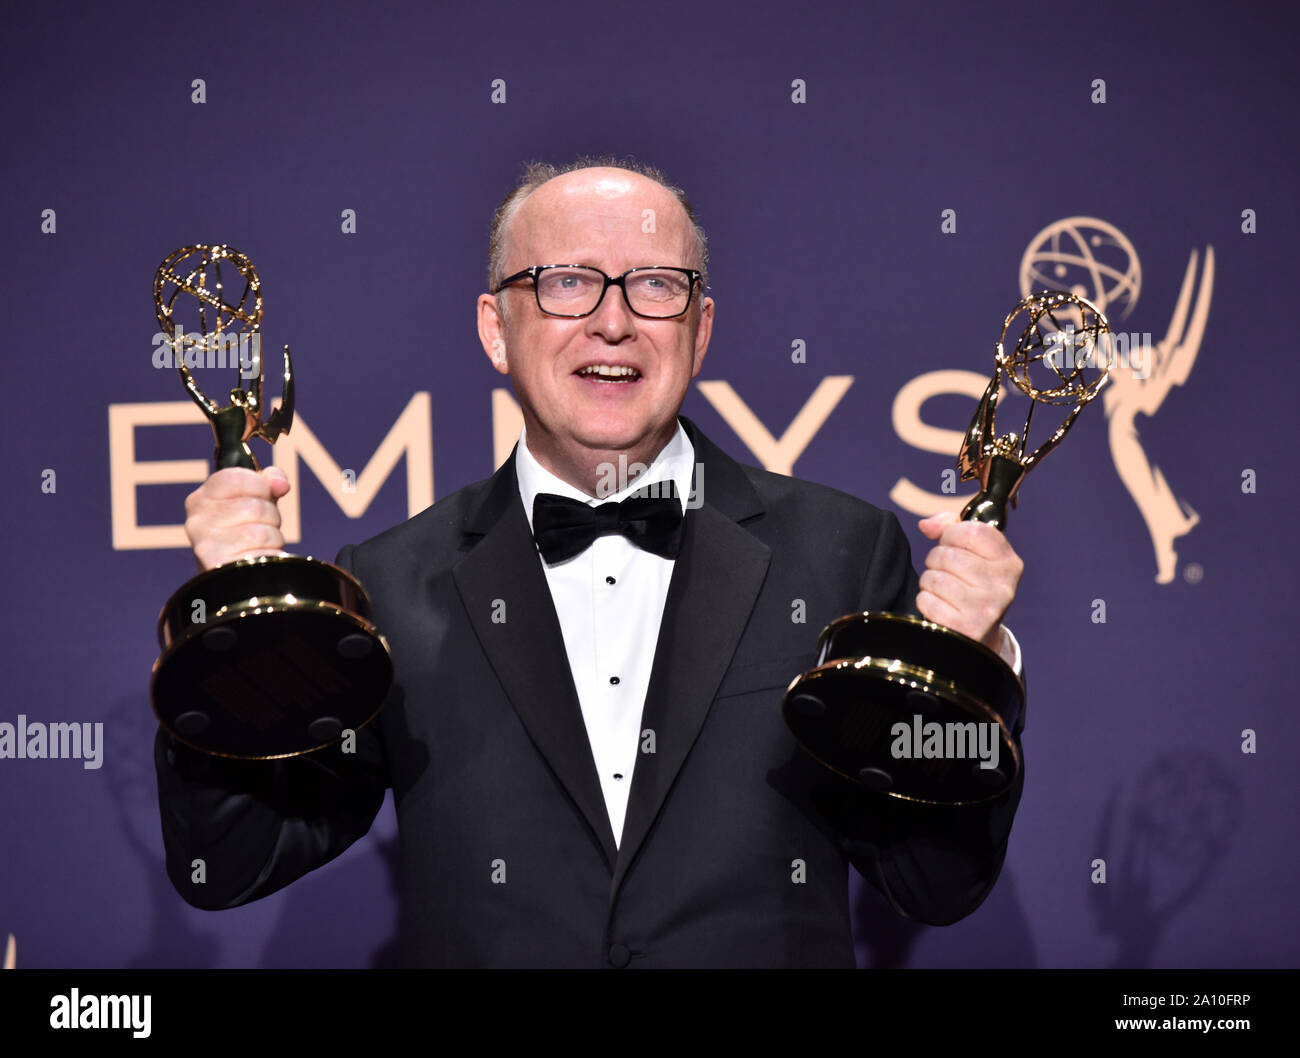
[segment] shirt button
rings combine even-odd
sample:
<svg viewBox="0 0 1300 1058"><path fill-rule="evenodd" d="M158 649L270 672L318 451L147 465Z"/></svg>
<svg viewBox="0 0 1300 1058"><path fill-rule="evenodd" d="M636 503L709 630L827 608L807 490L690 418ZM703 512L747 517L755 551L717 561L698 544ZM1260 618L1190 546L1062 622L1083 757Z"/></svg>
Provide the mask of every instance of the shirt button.
<svg viewBox="0 0 1300 1058"><path fill-rule="evenodd" d="M616 579L612 576L606 576L605 580L607 584L612 585L616 583Z"/></svg>
<svg viewBox="0 0 1300 1058"><path fill-rule="evenodd" d="M620 943L616 943L610 946L608 953L608 959L611 965L616 968L624 968L630 963L631 957L631 951L624 945Z"/></svg>
<svg viewBox="0 0 1300 1058"><path fill-rule="evenodd" d="M620 678L617 676L611 676L609 681L611 685L618 685L620 682Z"/></svg>

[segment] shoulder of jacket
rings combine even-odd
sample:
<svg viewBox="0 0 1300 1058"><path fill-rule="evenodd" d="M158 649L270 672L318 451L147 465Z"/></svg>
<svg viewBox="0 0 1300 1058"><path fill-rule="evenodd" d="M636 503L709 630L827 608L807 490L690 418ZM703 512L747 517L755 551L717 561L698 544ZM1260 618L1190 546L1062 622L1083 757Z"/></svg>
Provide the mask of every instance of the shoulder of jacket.
<svg viewBox="0 0 1300 1058"><path fill-rule="evenodd" d="M743 464L739 464L770 512L780 517L786 517L815 525L826 523L827 528L851 523L878 527L895 515L890 511L837 488Z"/></svg>
<svg viewBox="0 0 1300 1058"><path fill-rule="evenodd" d="M353 561L371 565L377 562L389 563L406 555L426 563L431 556L455 553L463 536L465 523L469 513L474 510L490 486L493 479L487 478L465 486L436 501L424 510L370 538L354 546Z"/></svg>

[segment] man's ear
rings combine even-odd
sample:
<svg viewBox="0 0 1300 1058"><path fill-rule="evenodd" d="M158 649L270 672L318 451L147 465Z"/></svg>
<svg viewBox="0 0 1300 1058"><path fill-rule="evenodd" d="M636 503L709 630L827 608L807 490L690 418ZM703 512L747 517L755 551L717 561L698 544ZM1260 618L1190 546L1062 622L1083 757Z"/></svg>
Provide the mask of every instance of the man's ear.
<svg viewBox="0 0 1300 1058"><path fill-rule="evenodd" d="M692 378L696 377L700 372L711 337L714 314L714 303L712 298L705 298L701 303L699 320L696 328L694 341Z"/></svg>
<svg viewBox="0 0 1300 1058"><path fill-rule="evenodd" d="M484 350L495 370L504 375L509 374L504 315L495 295L481 294L477 303L477 329Z"/></svg>

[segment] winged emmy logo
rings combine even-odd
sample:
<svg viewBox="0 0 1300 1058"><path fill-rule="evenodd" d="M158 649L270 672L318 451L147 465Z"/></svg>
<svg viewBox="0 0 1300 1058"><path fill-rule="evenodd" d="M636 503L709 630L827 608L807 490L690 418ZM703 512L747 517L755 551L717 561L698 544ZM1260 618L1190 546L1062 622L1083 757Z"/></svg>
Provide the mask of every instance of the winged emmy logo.
<svg viewBox="0 0 1300 1058"><path fill-rule="evenodd" d="M1154 418L1171 390L1187 381L1201 347L1213 294L1215 261L1213 247L1205 247L1203 265L1198 250L1191 250L1182 285L1163 338L1138 348L1131 348L1111 366L1109 384L1102 395L1111 454L1118 474L1146 523L1155 554L1157 584L1171 583L1177 568L1176 540L1190 532L1200 520L1197 512L1174 492L1161 468L1150 460L1139 437L1136 421L1138 413ZM1138 256L1130 240L1116 227L1099 218L1076 216L1053 222L1037 234L1028 245L1019 268L1022 297L1044 287L1067 290L1089 299L1113 319L1130 315L1141 292L1142 275Z"/></svg>

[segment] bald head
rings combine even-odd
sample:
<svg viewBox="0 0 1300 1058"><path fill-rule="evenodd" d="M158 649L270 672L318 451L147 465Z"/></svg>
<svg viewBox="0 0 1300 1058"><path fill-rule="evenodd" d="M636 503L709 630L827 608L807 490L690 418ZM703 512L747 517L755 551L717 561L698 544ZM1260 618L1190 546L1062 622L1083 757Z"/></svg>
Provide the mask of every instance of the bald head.
<svg viewBox="0 0 1300 1058"><path fill-rule="evenodd" d="M670 235L669 229L678 229L684 237L676 260L644 260L637 264L673 264L694 268L702 273L701 289L707 288L708 249L706 237L684 192L670 182L660 169L635 161L606 156L581 158L563 167L534 162L526 166L521 183L502 201L493 218L489 247L488 290L495 290L505 276L534 264L588 262L527 260L523 242L542 225L549 224L579 210L586 219L601 226L592 233L596 242L620 223L626 230L629 204L637 208L634 223L645 234ZM603 202L612 208L602 211L583 208ZM659 238L657 249L661 254L669 247ZM615 206L620 207L621 220L611 216Z"/></svg>

